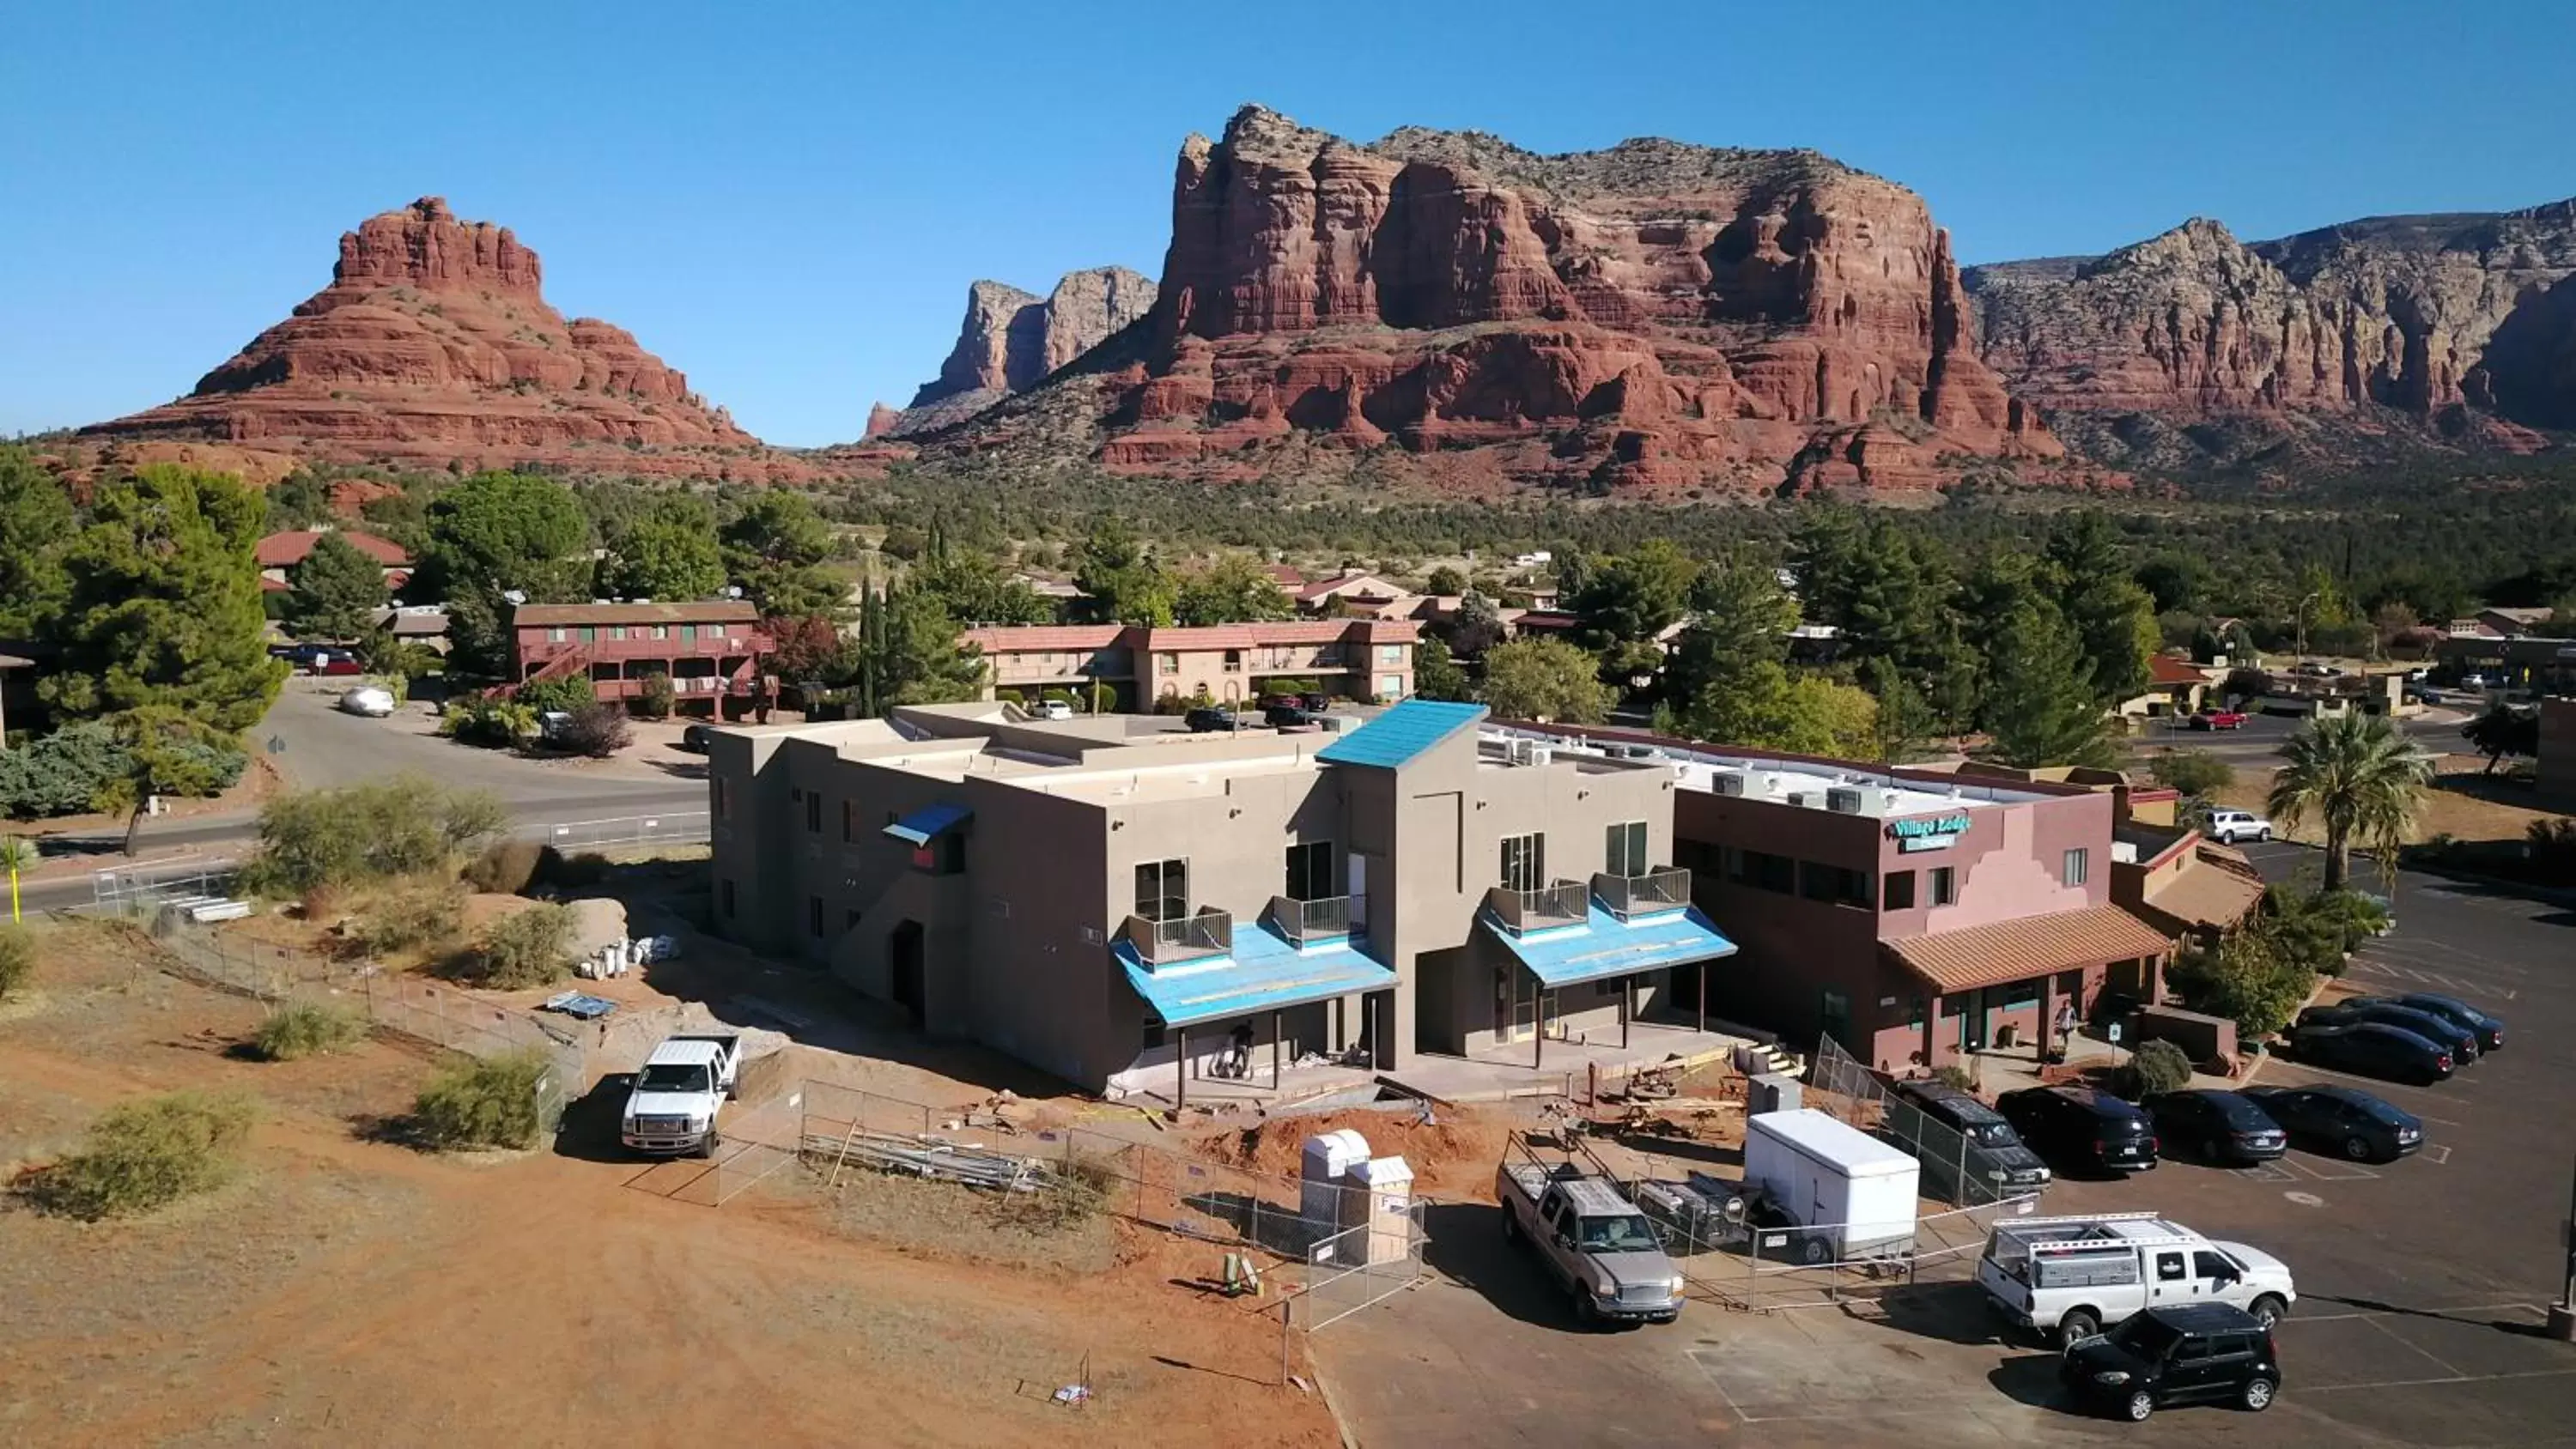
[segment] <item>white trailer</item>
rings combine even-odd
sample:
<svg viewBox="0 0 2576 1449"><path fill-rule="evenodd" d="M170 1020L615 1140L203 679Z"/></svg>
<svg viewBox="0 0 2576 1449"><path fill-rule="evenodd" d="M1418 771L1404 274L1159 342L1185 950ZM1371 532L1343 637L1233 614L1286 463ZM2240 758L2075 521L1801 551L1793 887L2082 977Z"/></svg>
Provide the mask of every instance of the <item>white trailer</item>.
<svg viewBox="0 0 2576 1449"><path fill-rule="evenodd" d="M1776 1245L1757 1238L1761 1247L1793 1246L1795 1255L1807 1263L1908 1256L1914 1249L1920 1166L1915 1158L1814 1108L1755 1114L1747 1120L1744 1159L1746 1182L1759 1188L1769 1207L1790 1224L1810 1231L1794 1234L1790 1244Z"/></svg>

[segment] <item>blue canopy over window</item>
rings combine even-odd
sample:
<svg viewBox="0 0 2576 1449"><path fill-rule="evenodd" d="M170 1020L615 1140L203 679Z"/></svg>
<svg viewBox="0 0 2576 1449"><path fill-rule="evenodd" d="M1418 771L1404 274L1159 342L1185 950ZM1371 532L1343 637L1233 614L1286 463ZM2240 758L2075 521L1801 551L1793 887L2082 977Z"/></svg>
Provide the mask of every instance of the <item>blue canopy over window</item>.
<svg viewBox="0 0 2576 1449"><path fill-rule="evenodd" d="M919 808L883 828L883 833L918 846L927 844L930 839L959 827L971 818L971 810L963 806L946 803L939 803Z"/></svg>

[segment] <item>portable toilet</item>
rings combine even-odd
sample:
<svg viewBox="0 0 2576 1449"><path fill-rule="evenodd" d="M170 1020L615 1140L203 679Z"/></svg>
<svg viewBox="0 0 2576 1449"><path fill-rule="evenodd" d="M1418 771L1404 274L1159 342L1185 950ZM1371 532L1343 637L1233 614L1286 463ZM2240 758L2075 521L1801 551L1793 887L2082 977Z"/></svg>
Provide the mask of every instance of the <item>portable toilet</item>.
<svg viewBox="0 0 2576 1449"><path fill-rule="evenodd" d="M1350 1191L1352 1170L1369 1162L1370 1149L1361 1133L1350 1128L1308 1137L1302 1153L1300 1213L1314 1238L1320 1240L1357 1223L1345 1220L1345 1199L1358 1196Z"/></svg>
<svg viewBox="0 0 2576 1449"><path fill-rule="evenodd" d="M1360 1162L1350 1170L1350 1178L1362 1191L1346 1194L1346 1202L1354 1202L1364 1216L1352 1226L1366 1225L1365 1261L1372 1265L1402 1262L1409 1257L1413 1246L1413 1226L1410 1214L1413 1171L1401 1155Z"/></svg>

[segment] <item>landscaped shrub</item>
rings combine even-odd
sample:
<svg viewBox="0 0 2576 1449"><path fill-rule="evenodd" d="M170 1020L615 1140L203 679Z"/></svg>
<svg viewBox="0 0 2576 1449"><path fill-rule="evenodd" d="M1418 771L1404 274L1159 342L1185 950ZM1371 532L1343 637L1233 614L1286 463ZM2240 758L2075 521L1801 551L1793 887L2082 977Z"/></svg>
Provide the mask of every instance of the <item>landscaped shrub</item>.
<svg viewBox="0 0 2576 1449"><path fill-rule="evenodd" d="M358 912L352 937L363 952L374 954L420 949L435 950L455 941L462 929L463 898L457 883L437 878L424 878L398 883L373 895Z"/></svg>
<svg viewBox="0 0 2576 1449"><path fill-rule="evenodd" d="M634 703L637 713L648 719L661 720L669 718L674 710L676 695L670 678L662 672L652 672L644 677Z"/></svg>
<svg viewBox="0 0 2576 1449"><path fill-rule="evenodd" d="M439 732L463 743L489 748L509 748L535 735L538 727L537 711L529 706L502 700L478 699L448 704L442 713Z"/></svg>
<svg viewBox="0 0 2576 1449"><path fill-rule="evenodd" d="M5 1000L22 988L32 975L35 962L34 938L24 927L16 924L0 924L0 1000Z"/></svg>
<svg viewBox="0 0 2576 1449"><path fill-rule="evenodd" d="M596 702L596 692L592 681L585 673L523 683L512 693L512 702L541 714L554 711L571 712Z"/></svg>
<svg viewBox="0 0 2576 1449"><path fill-rule="evenodd" d="M252 1036L251 1047L265 1060L280 1062L334 1052L354 1044L365 1035L366 1021L359 1013L345 1007L307 1003L285 1005L265 1020Z"/></svg>
<svg viewBox="0 0 2576 1449"><path fill-rule="evenodd" d="M2133 1101L2161 1093L2179 1090L2188 1084L2192 1073L2192 1065L2186 1053L2172 1042L2158 1040L2141 1043L2121 1072L2121 1094Z"/></svg>
<svg viewBox="0 0 2576 1449"><path fill-rule="evenodd" d="M131 752L107 723L88 721L71 725L0 753L0 815L16 818L42 818L114 808L116 792L133 774ZM236 784L247 765L247 756L238 748L208 740L175 740L164 746L174 760L164 774L167 780L188 780L190 789L213 794Z"/></svg>
<svg viewBox="0 0 2576 1449"><path fill-rule="evenodd" d="M108 1111L92 1128L82 1149L21 1180L23 1190L42 1209L87 1220L144 1212L221 1185L231 1176L255 1115L248 1101L235 1097L185 1091L127 1102Z"/></svg>
<svg viewBox="0 0 2576 1449"><path fill-rule="evenodd" d="M568 976L572 963L573 914L567 907L548 903L522 910L497 920L487 929L473 972L482 983L499 989L517 989L551 984Z"/></svg>
<svg viewBox="0 0 2576 1449"><path fill-rule="evenodd" d="M552 1068L543 1054L527 1051L494 1058L461 1060L440 1072L416 1097L414 1121L424 1141L445 1150L481 1147L528 1148L536 1146L546 1126L539 1093Z"/></svg>
<svg viewBox="0 0 2576 1449"><path fill-rule="evenodd" d="M594 702L577 707L556 733L554 742L562 748L593 758L609 758L632 742L632 731L625 711L617 705L604 702Z"/></svg>
<svg viewBox="0 0 2576 1449"><path fill-rule="evenodd" d="M1944 1065L1934 1069L1933 1079L1943 1085L1964 1091L1973 1091L1976 1085L1974 1077L1966 1070L1955 1065Z"/></svg>
<svg viewBox="0 0 2576 1449"><path fill-rule="evenodd" d="M491 843L464 869L463 878L477 892L517 895L524 893L537 877L542 862L552 849L534 841L517 838L506 838Z"/></svg>
<svg viewBox="0 0 2576 1449"><path fill-rule="evenodd" d="M391 877L446 871L458 851L473 848L498 832L508 819L502 803L490 792L444 790L415 776L334 790L296 792L270 801L261 811L259 852L243 873L247 888L275 896L300 896L325 886L349 887Z"/></svg>

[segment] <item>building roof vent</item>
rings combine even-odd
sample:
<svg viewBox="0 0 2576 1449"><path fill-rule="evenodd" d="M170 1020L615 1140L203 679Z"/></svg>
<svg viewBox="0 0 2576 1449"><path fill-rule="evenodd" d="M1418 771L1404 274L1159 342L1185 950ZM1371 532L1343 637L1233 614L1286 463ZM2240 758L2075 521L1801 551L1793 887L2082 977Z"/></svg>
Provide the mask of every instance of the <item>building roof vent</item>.
<svg viewBox="0 0 2576 1449"><path fill-rule="evenodd" d="M1862 807L1862 794L1859 789L1845 786L1828 789L1825 798L1826 808L1834 813L1859 814Z"/></svg>
<svg viewBox="0 0 2576 1449"><path fill-rule="evenodd" d="M1716 770L1711 773L1711 791L1720 796L1740 797L1744 794L1745 778L1743 772L1732 770Z"/></svg>
<svg viewBox="0 0 2576 1449"><path fill-rule="evenodd" d="M1804 807L1808 805L1811 799L1809 792L1790 792L1785 797L1786 803L1794 807Z"/></svg>

